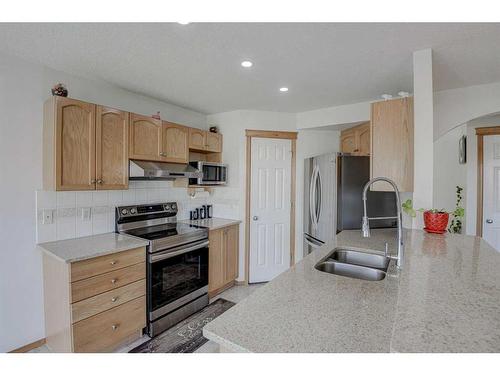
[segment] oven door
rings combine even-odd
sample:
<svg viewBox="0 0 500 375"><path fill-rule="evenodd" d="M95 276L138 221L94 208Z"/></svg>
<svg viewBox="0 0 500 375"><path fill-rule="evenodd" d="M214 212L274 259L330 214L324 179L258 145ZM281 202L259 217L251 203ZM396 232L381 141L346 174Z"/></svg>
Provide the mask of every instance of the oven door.
<svg viewBox="0 0 500 375"><path fill-rule="evenodd" d="M178 308L196 298L208 292L208 246L209 242L206 240L199 241L160 252L148 255L148 306L149 320L154 320Z"/></svg>
<svg viewBox="0 0 500 375"><path fill-rule="evenodd" d="M226 184L227 178L227 165L218 163L213 163L203 162L201 166L201 170L203 175L201 184L213 185L217 185Z"/></svg>

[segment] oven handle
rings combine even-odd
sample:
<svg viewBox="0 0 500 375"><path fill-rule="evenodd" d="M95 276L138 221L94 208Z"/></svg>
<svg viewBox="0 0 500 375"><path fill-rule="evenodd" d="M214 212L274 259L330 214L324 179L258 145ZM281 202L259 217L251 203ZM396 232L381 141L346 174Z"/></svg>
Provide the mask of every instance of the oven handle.
<svg viewBox="0 0 500 375"><path fill-rule="evenodd" d="M162 254L157 254L151 255L150 260L151 264L156 262L174 257L189 252L199 249L203 248L209 245L209 241L203 241L203 242L195 244L196 245L187 245L187 247L184 247L176 251L164 253Z"/></svg>

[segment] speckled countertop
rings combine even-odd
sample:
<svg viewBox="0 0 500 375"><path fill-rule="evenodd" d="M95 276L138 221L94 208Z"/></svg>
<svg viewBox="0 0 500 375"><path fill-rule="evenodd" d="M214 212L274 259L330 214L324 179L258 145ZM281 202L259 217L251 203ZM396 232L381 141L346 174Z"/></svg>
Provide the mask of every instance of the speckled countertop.
<svg viewBox="0 0 500 375"><path fill-rule="evenodd" d="M390 249L395 249L394 230L372 230L372 238L362 238L359 231L345 231L339 234L334 242L323 246L216 319L205 326L203 335L230 350L242 352L500 352L500 254L478 237L448 234L436 235L415 230L405 231L405 255L404 268L398 274L391 260L390 275L381 281L366 281L325 273L314 269L314 265L337 245L383 250L385 241L390 241Z"/></svg>
<svg viewBox="0 0 500 375"><path fill-rule="evenodd" d="M72 239L63 240L38 244L38 248L47 253L67 263L75 262L96 257L132 249L148 245L149 241L143 240L139 238L113 233L102 234Z"/></svg>
<svg viewBox="0 0 500 375"><path fill-rule="evenodd" d="M206 228L210 230L214 230L242 223L240 220L236 220L217 218L209 218L211 219L191 220L180 220L179 222L187 223L193 225Z"/></svg>

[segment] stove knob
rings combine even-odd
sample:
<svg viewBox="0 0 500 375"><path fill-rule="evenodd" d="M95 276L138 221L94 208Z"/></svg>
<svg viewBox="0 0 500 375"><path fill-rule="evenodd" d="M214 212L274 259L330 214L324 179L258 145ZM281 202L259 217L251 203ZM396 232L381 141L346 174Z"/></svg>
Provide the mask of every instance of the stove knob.
<svg viewBox="0 0 500 375"><path fill-rule="evenodd" d="M136 214L137 212L136 208L132 208L130 211L131 214Z"/></svg>
<svg viewBox="0 0 500 375"><path fill-rule="evenodd" d="M172 210L176 210L177 208L176 203L172 203L171 208Z"/></svg>
<svg viewBox="0 0 500 375"><path fill-rule="evenodd" d="M122 209L121 212L122 215L127 215L128 214L128 210L126 209Z"/></svg>

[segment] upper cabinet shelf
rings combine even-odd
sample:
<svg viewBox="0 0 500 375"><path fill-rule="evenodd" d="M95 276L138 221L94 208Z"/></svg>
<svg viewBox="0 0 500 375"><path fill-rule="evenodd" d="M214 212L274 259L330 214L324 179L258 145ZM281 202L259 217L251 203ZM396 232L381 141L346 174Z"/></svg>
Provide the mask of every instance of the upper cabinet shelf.
<svg viewBox="0 0 500 375"><path fill-rule="evenodd" d="M190 150L192 159L220 161L222 149L222 135L144 116L69 98L55 96L46 101L44 109L43 150L43 185L45 190L95 190L128 189L128 159L188 164L190 158Z"/></svg>

